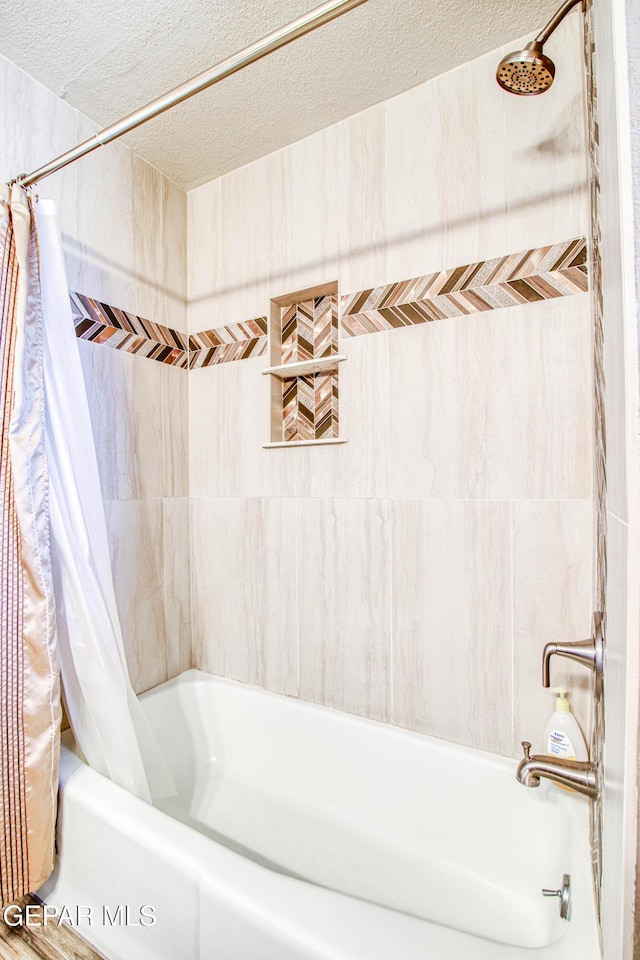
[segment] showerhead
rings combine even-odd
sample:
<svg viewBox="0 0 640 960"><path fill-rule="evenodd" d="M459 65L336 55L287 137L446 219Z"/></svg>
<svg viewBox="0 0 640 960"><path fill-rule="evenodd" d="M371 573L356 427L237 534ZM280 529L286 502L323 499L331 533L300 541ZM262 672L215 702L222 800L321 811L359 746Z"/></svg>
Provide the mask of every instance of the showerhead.
<svg viewBox="0 0 640 960"><path fill-rule="evenodd" d="M545 92L553 82L555 74L555 65L543 52L542 43L534 41L521 50L510 53L500 62L496 74L497 83L506 91L522 96L533 96Z"/></svg>
<svg viewBox="0 0 640 960"><path fill-rule="evenodd" d="M522 50L508 54L499 64L496 75L497 82L505 91L522 96L532 96L545 92L553 82L555 74L555 65L543 52L543 46L572 8L580 3L584 4L584 0L566 0L538 36Z"/></svg>

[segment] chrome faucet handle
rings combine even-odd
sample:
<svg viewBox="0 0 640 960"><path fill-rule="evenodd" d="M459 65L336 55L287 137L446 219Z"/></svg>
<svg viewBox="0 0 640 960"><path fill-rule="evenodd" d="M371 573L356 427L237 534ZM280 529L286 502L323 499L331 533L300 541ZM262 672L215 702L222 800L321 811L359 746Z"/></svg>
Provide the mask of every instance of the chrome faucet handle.
<svg viewBox="0 0 640 960"><path fill-rule="evenodd" d="M594 635L590 639L568 643L549 642L544 646L542 661L542 683L547 689L550 685L550 660L553 655L561 656L582 664L588 667L594 672L595 682L595 697L599 699L602 693L603 673L604 641L602 615L596 612L594 616Z"/></svg>
<svg viewBox="0 0 640 960"><path fill-rule="evenodd" d="M571 876L566 873L563 877L563 884L561 889L555 890L544 888L542 890L543 897L558 897L560 901L559 907L561 919L568 920L570 916L571 900Z"/></svg>
<svg viewBox="0 0 640 960"><path fill-rule="evenodd" d="M523 748L524 758L525 762L528 762L530 758L531 743L527 741L522 741L521 744Z"/></svg>

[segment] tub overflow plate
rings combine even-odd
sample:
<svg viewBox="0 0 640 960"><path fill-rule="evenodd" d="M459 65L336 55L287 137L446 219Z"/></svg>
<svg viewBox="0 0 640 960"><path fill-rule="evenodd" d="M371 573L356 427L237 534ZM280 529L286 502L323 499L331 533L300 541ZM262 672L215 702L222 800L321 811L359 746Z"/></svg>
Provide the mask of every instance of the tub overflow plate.
<svg viewBox="0 0 640 960"><path fill-rule="evenodd" d="M541 893L545 897L558 897L560 901L559 906L560 917L565 920L570 920L571 904L571 876L564 873L562 887L558 890L543 888Z"/></svg>

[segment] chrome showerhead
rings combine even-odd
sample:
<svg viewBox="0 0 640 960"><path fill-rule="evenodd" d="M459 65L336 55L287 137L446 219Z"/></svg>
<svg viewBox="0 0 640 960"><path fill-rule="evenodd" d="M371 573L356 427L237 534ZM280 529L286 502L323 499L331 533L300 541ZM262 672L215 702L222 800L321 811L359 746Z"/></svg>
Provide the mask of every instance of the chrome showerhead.
<svg viewBox="0 0 640 960"><path fill-rule="evenodd" d="M499 85L508 92L523 96L533 96L545 92L553 82L555 74L555 65L543 52L542 44L536 40L526 46L524 50L512 52L501 61L496 72L496 78Z"/></svg>

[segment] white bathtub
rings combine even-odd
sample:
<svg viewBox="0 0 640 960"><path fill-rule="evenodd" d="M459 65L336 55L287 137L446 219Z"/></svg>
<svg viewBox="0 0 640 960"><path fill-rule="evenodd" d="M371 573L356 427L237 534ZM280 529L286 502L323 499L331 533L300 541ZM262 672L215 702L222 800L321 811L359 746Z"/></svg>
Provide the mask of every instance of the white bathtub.
<svg viewBox="0 0 640 960"><path fill-rule="evenodd" d="M69 750L63 749L57 869L40 894L57 909L85 907L79 931L114 960L436 960L597 960L599 953L589 866L587 803L547 783L536 790L523 788L514 778L516 763L190 670L141 698L176 780L179 794L154 810L82 764ZM557 900L542 898L541 887L560 887L564 873L572 874L572 921L560 920ZM155 924L135 926L142 906L153 908Z"/></svg>

